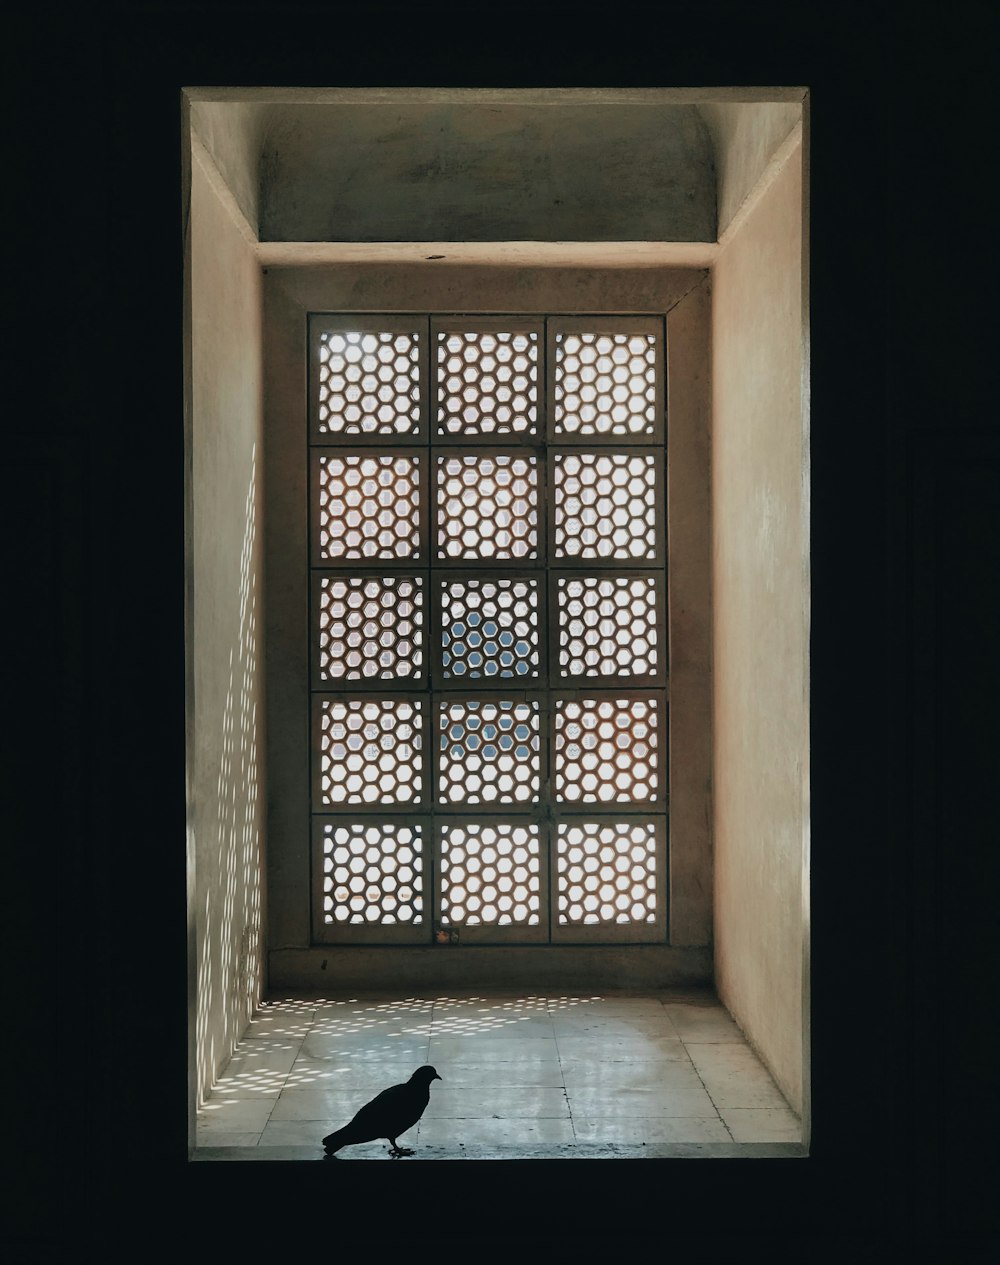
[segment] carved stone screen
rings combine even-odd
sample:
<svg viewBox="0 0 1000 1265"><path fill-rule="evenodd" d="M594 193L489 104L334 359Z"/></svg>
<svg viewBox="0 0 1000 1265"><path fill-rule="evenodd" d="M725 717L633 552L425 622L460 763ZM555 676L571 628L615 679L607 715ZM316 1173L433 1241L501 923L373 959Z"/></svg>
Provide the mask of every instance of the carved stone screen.
<svg viewBox="0 0 1000 1265"><path fill-rule="evenodd" d="M309 322L309 471L311 763L313 934L317 943L665 943L667 936L667 705L664 320L647 316L315 315Z"/></svg>

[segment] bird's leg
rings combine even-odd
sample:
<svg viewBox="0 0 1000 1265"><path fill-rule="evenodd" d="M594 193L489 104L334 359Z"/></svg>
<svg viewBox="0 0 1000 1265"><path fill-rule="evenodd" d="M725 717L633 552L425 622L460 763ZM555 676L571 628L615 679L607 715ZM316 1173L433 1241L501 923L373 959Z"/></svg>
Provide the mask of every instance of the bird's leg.
<svg viewBox="0 0 1000 1265"><path fill-rule="evenodd" d="M388 1138L391 1144L389 1153L391 1158L397 1158L414 1154L412 1149L399 1146L395 1138Z"/></svg>

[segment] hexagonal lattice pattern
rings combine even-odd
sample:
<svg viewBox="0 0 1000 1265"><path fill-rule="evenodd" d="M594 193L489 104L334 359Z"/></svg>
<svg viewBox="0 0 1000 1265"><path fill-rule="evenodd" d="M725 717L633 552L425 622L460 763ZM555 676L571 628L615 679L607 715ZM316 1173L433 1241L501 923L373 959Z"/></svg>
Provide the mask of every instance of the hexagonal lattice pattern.
<svg viewBox="0 0 1000 1265"><path fill-rule="evenodd" d="M420 553L419 528L419 456L324 454L319 458L319 493L318 497L319 551L322 560L373 558L418 558Z"/></svg>
<svg viewBox="0 0 1000 1265"><path fill-rule="evenodd" d="M321 704L319 755L319 788L323 805L374 803L414 803L422 798L423 761L420 700L324 700Z"/></svg>
<svg viewBox="0 0 1000 1265"><path fill-rule="evenodd" d="M556 454L554 465L555 499L555 552L557 557L655 559L657 552L656 495L656 461L651 454L598 453L568 454Z"/></svg>
<svg viewBox="0 0 1000 1265"><path fill-rule="evenodd" d="M559 667L562 675L591 677L636 676L653 674L658 670L657 581L654 576L624 576L609 578L560 577L557 582L559 637Z"/></svg>
<svg viewBox="0 0 1000 1265"><path fill-rule="evenodd" d="M658 720L656 699L566 699L557 701L555 719L555 780L557 801L605 802L615 800L642 802L655 800L658 788Z"/></svg>
<svg viewBox="0 0 1000 1265"><path fill-rule="evenodd" d="M656 922L656 828L650 823L604 823L583 822L559 824L556 845L556 896L557 916L560 924L610 922L615 923Z"/></svg>
<svg viewBox="0 0 1000 1265"><path fill-rule="evenodd" d="M539 668L538 639L538 580L530 579L458 580L442 582L442 660L444 677L472 679L494 677L537 676Z"/></svg>
<svg viewBox="0 0 1000 1265"><path fill-rule="evenodd" d="M453 701L441 704L440 721L439 799L441 803L460 804L527 802L537 800L539 793L539 708L537 702L489 701Z"/></svg>
<svg viewBox="0 0 1000 1265"><path fill-rule="evenodd" d="M529 558L537 555L537 464L534 456L495 455L456 455L438 457L438 557L443 558Z"/></svg>
<svg viewBox="0 0 1000 1265"><path fill-rule="evenodd" d="M479 331L475 332L440 332L438 336L438 434L536 433L538 412L538 334L534 332Z"/></svg>
<svg viewBox="0 0 1000 1265"><path fill-rule="evenodd" d="M556 346L554 413L556 434L607 434L654 435L656 422L656 339L654 335L632 334L561 333L556 335Z"/></svg>
<svg viewBox="0 0 1000 1265"><path fill-rule="evenodd" d="M422 829L419 825L350 822L324 824L322 837L323 857L323 906L325 922L348 924L376 923L380 925L409 924L421 921L423 910L423 880Z"/></svg>
<svg viewBox="0 0 1000 1265"><path fill-rule="evenodd" d="M418 432L419 425L419 334L379 332L325 332L319 340L318 431L324 434L401 434Z"/></svg>
<svg viewBox="0 0 1000 1265"><path fill-rule="evenodd" d="M445 824L442 829L441 852L441 922L446 925L484 925L507 926L517 924L537 926L540 920L540 845L538 824Z"/></svg>
<svg viewBox="0 0 1000 1265"><path fill-rule="evenodd" d="M423 661L422 631L424 626L422 577L337 577L323 576L319 588L318 629L319 675L321 680L376 678L380 679L415 678L421 676Z"/></svg>

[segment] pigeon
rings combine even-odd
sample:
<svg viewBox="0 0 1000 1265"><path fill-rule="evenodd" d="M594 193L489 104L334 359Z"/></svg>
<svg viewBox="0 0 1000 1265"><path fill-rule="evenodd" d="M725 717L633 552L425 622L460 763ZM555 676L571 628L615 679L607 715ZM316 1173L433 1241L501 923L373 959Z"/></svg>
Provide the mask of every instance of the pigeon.
<svg viewBox="0 0 1000 1265"><path fill-rule="evenodd" d="M391 1086L364 1105L347 1125L325 1137L322 1142L328 1159L343 1147L383 1138L390 1142L390 1157L395 1158L413 1154L413 1150L398 1146L397 1137L417 1123L429 1102L430 1081L441 1078L434 1067L427 1065L418 1068L407 1082Z"/></svg>

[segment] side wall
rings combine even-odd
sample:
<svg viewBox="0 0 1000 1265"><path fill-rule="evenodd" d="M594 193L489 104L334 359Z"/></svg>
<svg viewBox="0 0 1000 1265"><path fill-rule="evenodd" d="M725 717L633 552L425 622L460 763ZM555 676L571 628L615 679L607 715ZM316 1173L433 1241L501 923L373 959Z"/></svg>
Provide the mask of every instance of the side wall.
<svg viewBox="0 0 1000 1265"><path fill-rule="evenodd" d="M262 383L260 271L245 227L220 195L217 176L195 139L192 152L188 231L189 388L187 401L188 699L188 877L196 1011L192 1097L200 1102L244 1030L263 987L264 868L262 582Z"/></svg>
<svg viewBox="0 0 1000 1265"><path fill-rule="evenodd" d="M804 435L804 323L802 144L798 144L734 226L713 271L713 521L715 884L715 969L718 994L769 1067L794 1109L803 1110L804 875L808 822L808 624L807 453Z"/></svg>

